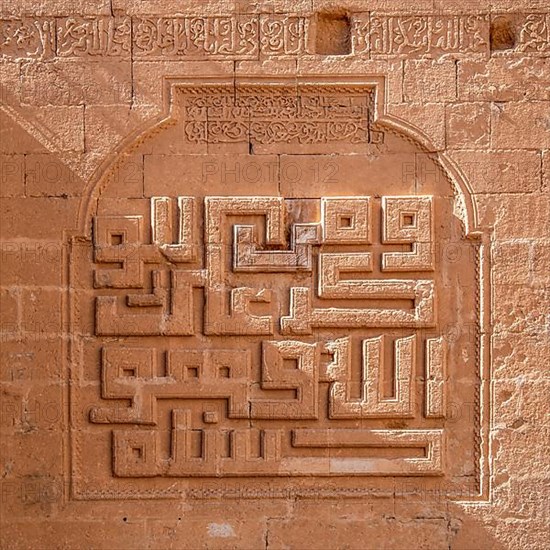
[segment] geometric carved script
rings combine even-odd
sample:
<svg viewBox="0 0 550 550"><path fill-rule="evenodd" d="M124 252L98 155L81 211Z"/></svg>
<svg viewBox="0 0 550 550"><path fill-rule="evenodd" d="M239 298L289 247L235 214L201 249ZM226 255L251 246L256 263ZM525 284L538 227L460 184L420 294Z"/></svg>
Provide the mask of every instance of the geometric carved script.
<svg viewBox="0 0 550 550"><path fill-rule="evenodd" d="M281 197L177 197L151 197L149 216L97 216L94 225L94 286L103 292L96 299L96 333L101 336L175 336L194 339L195 346L164 349L109 344L102 349L102 404L91 409L89 419L93 424L129 424L153 427L146 431L114 430L114 473L119 476L169 476L233 474L298 475L305 473L303 460L284 453L285 446L302 451L309 448L368 448L382 444L392 446L425 446L428 459L391 460L406 472L429 474L440 473L442 436L438 431L420 432L337 430L328 437L325 428L295 429L290 442L279 428L220 428L218 424L243 418L256 421L295 420L413 419L416 414L415 377L420 374L418 359L422 355L425 366L425 417L434 418L445 416L445 346L442 337L424 340L425 354L421 354L422 338L414 332L393 340L384 334L358 340L354 335L311 342L298 339L321 329L378 329L396 327L406 330L435 326L436 296L434 253L433 202L431 196L363 197L325 197L317 202L318 219L289 223L286 200ZM220 400L228 404L225 412L205 410L199 423L187 407L171 409L170 454L162 458L157 429L161 403L166 400L184 402ZM336 471L366 475L383 475L386 462L352 458L318 463L319 473ZM255 336L260 347L216 348L196 346L200 336ZM261 274L301 275L300 286L271 286L256 277ZM320 386L329 382L327 409L321 409ZM196 317L196 306L203 301L203 316ZM351 347L360 345L359 363ZM259 383L254 382L253 371L260 368ZM385 249L397 244L406 249Z"/></svg>
<svg viewBox="0 0 550 550"><path fill-rule="evenodd" d="M325 95L320 96L314 87L301 86L300 96L296 96L295 86L282 87L267 94L261 87L241 86L237 95L206 89L202 90L200 96L185 97L183 108L188 120L184 124L185 140L192 144L209 143L213 144L238 142L249 139L262 147L280 143L290 143L300 145L311 145L348 142L352 144L381 143L384 135L371 128L374 110L372 90L345 88L328 88Z"/></svg>
<svg viewBox="0 0 550 550"><path fill-rule="evenodd" d="M340 80L310 77L267 84L261 79L180 79L170 88L170 111L151 133L134 139L129 157L121 155L112 169L104 173L86 209L86 234L72 241L70 298L74 336L71 342L72 456L77 493L87 498L179 498L222 477L227 492L248 487L261 494L303 486L330 492L364 490L377 486L395 492L397 478L466 496L487 477L485 408L488 355L486 241L476 230L469 197L452 172L424 152L408 129L396 121L384 122L382 78ZM187 56L219 56L296 55L312 46L305 39L312 23L307 18L245 15L233 18L153 17L133 17L129 35L119 36L137 57L177 59ZM397 45L383 40L406 35L405 51L418 46L409 24L399 27L393 17L359 14L353 21L353 47L364 47L395 56ZM115 177L128 160L142 157L142 192L129 198ZM447 50L434 16L419 18L430 38L425 51ZM459 19L456 28L469 29L458 48L479 50L474 34L485 19ZM437 177L421 181L414 168L420 155ZM327 157L338 168L329 181L322 178ZM372 30L356 26L358 16L377 23ZM71 38L62 34L63 51L78 53L78 48L64 44ZM253 183L248 176L253 172L262 175Z"/></svg>
<svg viewBox="0 0 550 550"><path fill-rule="evenodd" d="M413 375L414 377L416 336L398 339L395 343L395 363L394 367L395 395L386 399L382 394L382 357L384 341L384 336L363 341L363 357L362 390L360 399L350 399L350 388L351 378L350 373L351 363L349 338L327 343L327 348L334 354L335 360L330 366L331 377L336 381L331 385L330 395L330 407L329 414L331 418L396 417L407 417L414 416Z"/></svg>
<svg viewBox="0 0 550 550"><path fill-rule="evenodd" d="M140 216L95 218L94 235L96 268L94 285L98 288L127 289L144 289L149 276L150 291L126 294L122 303L118 295L102 295L97 298L97 330L99 335L192 335L201 329L194 326L194 288L203 288L205 296L204 334L229 335L233 334L272 335L278 324L282 334L311 334L314 327L434 327L435 289L432 278L391 279L372 277L376 261L381 271L433 271L433 254L432 203L430 197L384 197L382 204L383 229L382 244L405 243L411 246L411 251L383 252L376 259L370 245L372 228L370 199L321 199L322 220L291 224L289 242L285 234L285 201L279 197L244 197L240 198L208 197L204 199L204 266L196 267L198 235L194 220L196 208L193 197L177 197L178 226L176 231L172 226L171 200L166 197L153 197L151 205L152 243L146 243L144 237L145 220ZM274 304L276 298L270 289L228 284L232 274L312 272L314 250L318 258L317 281L312 278L310 287L293 286L288 289L289 309L286 315L254 315L253 303ZM360 300L411 301L411 307L321 307L326 300ZM361 252L325 252L326 247L337 244L360 246ZM263 219L265 225L232 223L234 217ZM146 272L146 264L154 264L152 271Z"/></svg>

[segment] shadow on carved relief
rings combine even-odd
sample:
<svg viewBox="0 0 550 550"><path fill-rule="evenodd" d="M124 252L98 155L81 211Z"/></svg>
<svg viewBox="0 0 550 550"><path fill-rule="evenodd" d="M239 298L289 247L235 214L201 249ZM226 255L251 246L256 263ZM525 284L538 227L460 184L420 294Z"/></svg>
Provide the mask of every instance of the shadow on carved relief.
<svg viewBox="0 0 550 550"><path fill-rule="evenodd" d="M72 448L76 498L208 496L212 492L270 496L287 490L308 496L391 494L396 480L421 480L429 490L442 489L448 499L472 500L487 493L487 328L486 250L467 188L458 170L433 153L428 143L403 123L384 115L383 80L304 79L267 84L258 79L239 83L178 81L167 97L167 116L151 130L127 140L92 188L82 210L83 236L72 241L71 264L72 370Z"/></svg>

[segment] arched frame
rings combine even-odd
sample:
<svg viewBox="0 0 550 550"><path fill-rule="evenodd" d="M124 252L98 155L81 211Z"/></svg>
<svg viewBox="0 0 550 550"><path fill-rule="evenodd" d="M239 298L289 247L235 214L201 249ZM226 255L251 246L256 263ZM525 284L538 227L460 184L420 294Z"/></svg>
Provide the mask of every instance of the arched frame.
<svg viewBox="0 0 550 550"><path fill-rule="evenodd" d="M92 296L94 292L93 284L84 289L79 279L82 275L81 267L86 261L92 262L94 231L97 231L97 218L102 216L98 204L106 188L113 184L113 175L123 161L146 143L152 142L163 133L181 122L181 108L178 105L179 95L202 93L210 88L211 90L237 90L251 87L264 90L268 93L277 92L278 89L296 89L298 98L302 89L318 90L321 95L325 89L336 90L357 89L365 90L372 94L368 120L368 132L394 136L397 142L410 144L419 155L424 155L434 166L437 166L445 181L439 184L447 186L452 196L448 203L452 205L452 211L447 212L452 219L461 226L461 240L475 248L470 281L476 281L466 292L475 312L475 326L473 330L474 359L470 359L473 368L470 384L475 380L476 390L472 393L474 402L466 403L471 408L462 406L459 401L451 404L456 406L456 410L447 410L442 430L453 428L453 414L462 419L457 420L461 430L470 425L474 443L471 450L474 465L471 476L476 482L455 491L452 487L448 489L449 498L462 501L487 501L490 497L491 453L490 453L490 404L491 402L490 380L491 351L490 351L490 233L480 227L472 190L461 169L442 152L436 150L428 137L410 124L387 113L386 91L387 82L384 77L359 77L346 75L326 77L311 76L289 77L266 76L234 78L201 77L201 78L167 78L163 81L163 113L154 121L150 121L142 128L134 132L121 142L104 161L90 180L80 206L77 233L69 236L68 257L67 258L68 285L67 314L70 337L68 340L69 369L68 402L71 410L71 417L78 420L71 422L69 451L72 472L72 497L77 499L123 498L133 493L144 498L175 498L183 492L193 492L195 476L215 475L207 469L202 474L200 471L167 473L166 460L175 461L174 454L171 459L166 459L161 468L151 472L144 465L142 469L129 463L127 458L117 458L117 453L126 453L127 449L139 450L138 462L147 449L158 448L148 439L143 445L131 442L132 432L113 430L112 458L104 457L108 465L113 460L113 472L111 474L116 483L123 482L111 487L109 475L106 472L101 480L85 480L86 465L81 462L87 444L84 435L91 428L86 423L118 424L120 419L112 419L102 408L90 404L83 415L83 402L89 403L85 393L79 389L86 385L83 377L86 350L82 340L93 338L94 327L87 327L83 330L82 311L82 300L98 299ZM369 468L374 467L366 458L363 465L356 470L343 458L341 462L331 462L332 465L323 475L331 480L333 476L341 480L343 475L358 476L361 481L361 490L368 492L379 487L378 481L372 486L371 475L379 476L376 480L423 479L424 475L444 475L449 466L449 457L432 456L433 460L427 471L424 466L415 466L416 470L400 470L397 466L395 471L390 470L390 475L383 475L383 470L369 473ZM334 418L350 418L357 413L362 422L372 417L375 428L368 435L364 429L362 443L343 443L341 438L334 444L325 442L325 448L377 448L378 443L368 439L372 435L375 437L388 437L389 445L398 448L403 445L399 438L415 437L420 430L412 428L409 434L401 433L407 430L381 432L381 418L385 418L384 398L367 403L367 398L364 397L363 412L355 413L337 412L350 409L329 408ZM110 350L106 342L119 340L133 349L139 336L139 331L131 334L119 333L119 329L101 328L100 313L95 314L95 331L103 338L100 362L104 365L116 361L117 351ZM286 467L279 466L278 474L273 474L274 470L259 470L256 472L252 468L244 472L216 469L216 476L231 478L231 484L240 475L249 480L256 475L269 477L278 475L284 480L281 483L292 483L292 476L304 476L309 479L315 478L315 470L307 471L298 466ZM319 433L312 429L305 432L293 431L293 445L300 448L319 445ZM296 351L301 345L290 351L279 341L279 346L274 342L263 343L264 354L279 354L286 359L302 352ZM365 358L368 354L380 353L376 339L369 333L370 338L363 340L363 353ZM167 474L168 481L179 478L185 479L181 487L169 491L168 485L155 486L156 480ZM428 346L435 346L437 338L428 339L430 344L426 343L425 352L415 352L427 362L430 353L435 357L439 353L436 346L433 349ZM404 338L395 338L395 357L401 357L401 350L410 344L413 334ZM429 455L439 455L448 452L438 447L439 443L434 438L424 450ZM387 193L389 200L379 195L379 190L373 192L376 201L381 201L388 212L394 194L390 188ZM253 418L266 419L261 406L254 403L252 399L249 403ZM102 370L103 397L111 400L118 396L109 394L109 389L106 389L106 375ZM143 197L148 200L156 200L155 205L163 205L176 197ZM145 413L144 410L139 411L143 415L137 424L152 423L151 416L157 413ZM349 494L349 486L331 487L331 494ZM428 385L429 367L427 371L417 370L423 384ZM325 382L332 385L329 391L338 392L338 382L329 376ZM334 351L337 340L327 343L321 352ZM179 422L187 422L188 418L184 416L172 417L173 426ZM91 263L83 269L86 271L84 279L93 277ZM357 399L346 398L348 406L350 402L355 406L354 410L360 410ZM131 484L137 478L146 480L139 488ZM342 199L357 199L356 193L348 195L344 190ZM299 363L305 372L307 361L300 355ZM329 212L331 198L321 199ZM397 408L388 414L388 418L398 418ZM285 414L275 414L276 420L285 422ZM255 488L253 496L263 495L261 487ZM170 338L170 333L159 333L159 338ZM404 417L412 415L406 412L406 404L398 412L404 412ZM307 394L307 385L295 391ZM150 345L152 333L142 333L148 337L147 345ZM383 149L372 148L381 156L385 154ZM404 358L401 372L406 372L406 360ZM435 421L428 419L426 426L435 425ZM333 469L335 464L344 469L339 472ZM236 259L233 267L241 269ZM127 418L121 422L131 423L132 419ZM435 429L429 435L439 436ZM237 485L229 487L230 493ZM315 345L311 343L304 343L303 346ZM91 488L95 482L99 488ZM328 228L321 229L328 234ZM153 245L156 242L153 231ZM250 252L243 252L245 258ZM232 410L237 417L240 413ZM366 189L364 195L371 193ZM351 424L344 429L350 430ZM452 395L446 397L452 401ZM433 490L431 484L427 490ZM265 496L270 496L269 492L265 492ZM468 416L468 421L461 417ZM201 148L197 149L199 156ZM119 191L123 196L124 190ZM339 354L345 353L340 349ZM430 416L437 417L438 413ZM443 447L446 444L443 438ZM411 395L415 393L414 387ZM145 416L150 420L144 420Z"/></svg>

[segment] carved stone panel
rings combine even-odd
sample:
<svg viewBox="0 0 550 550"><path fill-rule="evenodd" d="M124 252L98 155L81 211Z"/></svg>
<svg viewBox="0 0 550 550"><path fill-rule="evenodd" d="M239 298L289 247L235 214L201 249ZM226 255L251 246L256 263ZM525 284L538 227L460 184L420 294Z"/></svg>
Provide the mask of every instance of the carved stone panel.
<svg viewBox="0 0 550 550"><path fill-rule="evenodd" d="M171 81L166 116L152 129L129 139L97 181L83 214L83 234L71 240L69 301L74 338L71 344L71 450L74 495L78 498L175 497L223 485L226 491L252 490L257 497L267 493L266 481L274 488L329 486L333 493L393 487L396 480L422 477L430 487L442 487L461 499L483 493L486 480L485 415L487 282L484 275L486 252L474 220L467 188L451 167L429 152L410 128L384 115L383 80L376 78L359 81L312 79L263 83L261 79L232 82ZM336 179L318 186L304 162L328 156L337 168ZM130 197L116 174L137 158L143 194ZM279 176L276 185L264 174L258 181L242 169L269 160ZM282 154L301 175L288 186L281 179ZM136 30L152 34L166 21L146 21ZM278 47L275 40L263 40L262 50ZM227 36L247 29L238 25ZM362 169L346 170L351 161Z"/></svg>

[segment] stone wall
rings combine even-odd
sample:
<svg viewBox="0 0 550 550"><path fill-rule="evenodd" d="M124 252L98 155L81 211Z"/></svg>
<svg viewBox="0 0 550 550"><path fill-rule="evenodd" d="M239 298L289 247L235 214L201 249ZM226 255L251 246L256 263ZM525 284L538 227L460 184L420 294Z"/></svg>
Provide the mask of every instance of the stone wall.
<svg viewBox="0 0 550 550"><path fill-rule="evenodd" d="M549 547L550 227L550 10L543 0L337 0L91 0L87 2L3 0L0 15L0 172L1 424L0 469L2 546L8 548L344 548L508 549Z"/></svg>

